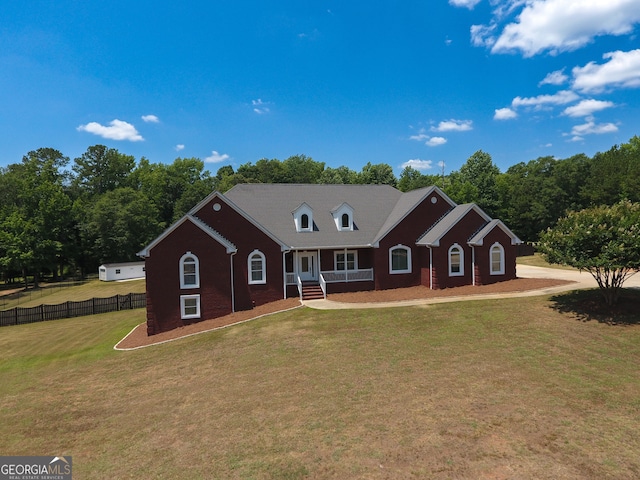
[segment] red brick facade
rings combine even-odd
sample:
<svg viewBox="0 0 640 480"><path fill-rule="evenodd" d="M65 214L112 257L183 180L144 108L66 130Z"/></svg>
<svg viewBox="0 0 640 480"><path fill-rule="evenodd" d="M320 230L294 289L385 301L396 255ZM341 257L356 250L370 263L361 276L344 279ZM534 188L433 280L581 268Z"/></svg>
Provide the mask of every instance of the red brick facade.
<svg viewBox="0 0 640 480"><path fill-rule="evenodd" d="M444 224L443 218L454 216L452 202L436 187L407 199L406 211L393 211L394 221L378 233L377 240L368 245L341 248L329 245L313 249L288 247L269 231L218 192L211 195L140 253L146 259L147 293L147 330L150 335L180 327L189 323L221 316L284 298L299 295L296 280L297 262L304 254L314 258L318 272L335 272L345 268L337 265L336 254L347 252L355 254L357 270L373 271L373 280L343 281L333 274L335 282L327 282L327 293L388 289L423 285L435 289L474 284L481 285L515 278L516 237L501 224L493 228L486 215L475 206L458 206L456 212L463 211L446 229L441 229L437 240L417 244L434 226ZM180 285L185 273L181 271L181 258L197 259L198 285ZM409 268L398 273L391 271L391 251L396 248L400 254L400 265L404 265L403 254L410 257ZM450 249L454 245L463 252L461 271L450 272ZM501 246L501 263L495 263L492 273L491 249L496 243ZM258 260L258 279L251 257ZM496 265L503 266L503 272L496 272Z"/></svg>

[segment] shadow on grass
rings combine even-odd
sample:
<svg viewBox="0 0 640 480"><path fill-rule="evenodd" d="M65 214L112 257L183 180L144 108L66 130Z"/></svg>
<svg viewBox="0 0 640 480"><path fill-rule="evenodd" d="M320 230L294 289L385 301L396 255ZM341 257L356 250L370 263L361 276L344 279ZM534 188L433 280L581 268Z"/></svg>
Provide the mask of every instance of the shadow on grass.
<svg viewBox="0 0 640 480"><path fill-rule="evenodd" d="M551 297L551 307L558 312L572 315L577 319L585 322L593 320L611 325L627 325L640 324L640 289L633 288L629 289L623 289L620 293L617 304L613 306L607 306L599 289L580 290L559 294Z"/></svg>

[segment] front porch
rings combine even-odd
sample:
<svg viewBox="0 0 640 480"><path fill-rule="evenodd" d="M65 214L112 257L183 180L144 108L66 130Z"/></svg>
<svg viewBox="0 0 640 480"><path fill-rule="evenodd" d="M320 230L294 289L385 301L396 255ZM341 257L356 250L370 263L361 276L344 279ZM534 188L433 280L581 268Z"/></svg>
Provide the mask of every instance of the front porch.
<svg viewBox="0 0 640 480"><path fill-rule="evenodd" d="M371 259L370 250L309 250L289 252L285 254L285 291L290 292L293 286L302 300L306 285L318 285L325 299L328 293L347 291L369 290L373 289L374 277L374 271L373 267L365 268L359 268L359 262L364 262L365 267L371 265ZM352 285L358 281L358 286ZM345 284L351 284L347 288Z"/></svg>

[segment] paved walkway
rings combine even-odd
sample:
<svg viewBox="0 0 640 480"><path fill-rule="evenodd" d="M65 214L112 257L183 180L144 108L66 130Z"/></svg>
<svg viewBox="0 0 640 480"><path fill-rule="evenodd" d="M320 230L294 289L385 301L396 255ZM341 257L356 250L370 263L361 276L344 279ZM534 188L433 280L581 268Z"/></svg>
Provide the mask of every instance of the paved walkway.
<svg viewBox="0 0 640 480"><path fill-rule="evenodd" d="M517 265L517 277L522 278L546 278L567 280L575 283L535 290L520 292L513 292L427 298L401 301L366 303L352 303L338 302L324 299L303 301L303 304L311 308L327 310L334 309L346 309L383 308L421 305L487 299L525 297L552 294L565 291L597 287L597 281L588 273L562 269ZM625 288L640 288L640 274L636 274L627 279L624 285Z"/></svg>

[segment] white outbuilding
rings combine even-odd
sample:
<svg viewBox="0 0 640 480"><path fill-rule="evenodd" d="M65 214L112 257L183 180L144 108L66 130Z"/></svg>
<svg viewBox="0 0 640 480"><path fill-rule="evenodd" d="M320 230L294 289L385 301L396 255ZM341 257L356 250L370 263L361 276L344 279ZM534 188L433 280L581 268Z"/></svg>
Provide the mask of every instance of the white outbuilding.
<svg viewBox="0 0 640 480"><path fill-rule="evenodd" d="M104 281L112 281L145 278L145 261L140 262L116 263L103 264L99 268L99 280Z"/></svg>

